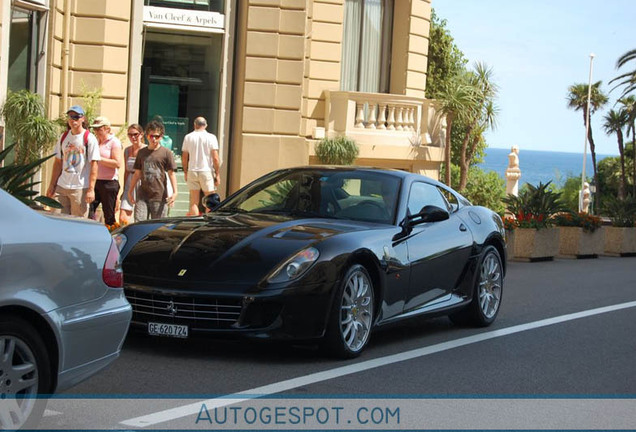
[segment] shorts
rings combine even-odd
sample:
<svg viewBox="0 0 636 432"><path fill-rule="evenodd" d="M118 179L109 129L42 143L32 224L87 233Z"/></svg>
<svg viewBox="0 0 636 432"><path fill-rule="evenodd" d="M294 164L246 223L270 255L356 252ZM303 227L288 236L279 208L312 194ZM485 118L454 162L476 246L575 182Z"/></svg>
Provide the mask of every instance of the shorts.
<svg viewBox="0 0 636 432"><path fill-rule="evenodd" d="M203 190L207 194L215 191L215 186L213 177L212 172L208 171L188 171L187 183L189 190L196 191Z"/></svg>

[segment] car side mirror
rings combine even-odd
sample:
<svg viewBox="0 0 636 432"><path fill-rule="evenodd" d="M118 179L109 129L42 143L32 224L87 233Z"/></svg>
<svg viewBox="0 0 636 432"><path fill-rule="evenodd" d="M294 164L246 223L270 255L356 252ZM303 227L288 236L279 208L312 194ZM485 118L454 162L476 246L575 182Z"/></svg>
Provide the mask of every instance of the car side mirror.
<svg viewBox="0 0 636 432"><path fill-rule="evenodd" d="M221 201L220 197L218 193L213 193L203 197L202 202L202 203L208 210L212 211L214 210L220 205Z"/></svg>
<svg viewBox="0 0 636 432"><path fill-rule="evenodd" d="M429 222L436 222L445 220L449 219L450 215L448 211L439 207L431 205L427 205L422 208L418 214L407 216L407 221L410 226L418 225L419 224Z"/></svg>

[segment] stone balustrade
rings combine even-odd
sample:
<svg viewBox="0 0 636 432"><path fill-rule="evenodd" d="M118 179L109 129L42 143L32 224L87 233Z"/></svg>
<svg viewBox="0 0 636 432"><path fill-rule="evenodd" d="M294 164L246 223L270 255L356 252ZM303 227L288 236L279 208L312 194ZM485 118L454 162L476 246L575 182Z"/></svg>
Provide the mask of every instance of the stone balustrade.
<svg viewBox="0 0 636 432"><path fill-rule="evenodd" d="M326 92L325 125L326 135L330 137L340 135L346 135L361 143L367 143L372 144L377 141L387 143L387 138L392 143L398 145L411 145L415 142L426 144L430 144L429 125L429 112L430 100L399 95L380 93L369 93L338 91Z"/></svg>

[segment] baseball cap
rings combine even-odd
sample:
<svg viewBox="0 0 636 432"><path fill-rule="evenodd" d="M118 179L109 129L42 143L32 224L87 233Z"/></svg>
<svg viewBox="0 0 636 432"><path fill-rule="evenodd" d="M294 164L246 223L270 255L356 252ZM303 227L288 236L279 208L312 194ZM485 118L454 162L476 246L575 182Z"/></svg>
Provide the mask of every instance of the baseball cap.
<svg viewBox="0 0 636 432"><path fill-rule="evenodd" d="M99 116L94 119L94 120L90 127L95 128L106 126L110 127L112 125L111 124L108 118L104 116Z"/></svg>
<svg viewBox="0 0 636 432"><path fill-rule="evenodd" d="M75 112L83 116L85 115L85 112L81 106L76 105L71 107L67 110L67 114L70 112Z"/></svg>

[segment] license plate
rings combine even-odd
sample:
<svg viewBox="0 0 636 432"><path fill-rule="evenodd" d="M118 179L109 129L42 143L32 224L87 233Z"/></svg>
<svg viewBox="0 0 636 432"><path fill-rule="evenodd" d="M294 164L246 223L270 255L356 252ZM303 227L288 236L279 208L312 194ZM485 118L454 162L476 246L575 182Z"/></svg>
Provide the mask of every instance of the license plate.
<svg viewBox="0 0 636 432"><path fill-rule="evenodd" d="M148 322L148 334L158 336L164 336L180 338L188 338L188 326L186 325L171 324Z"/></svg>

